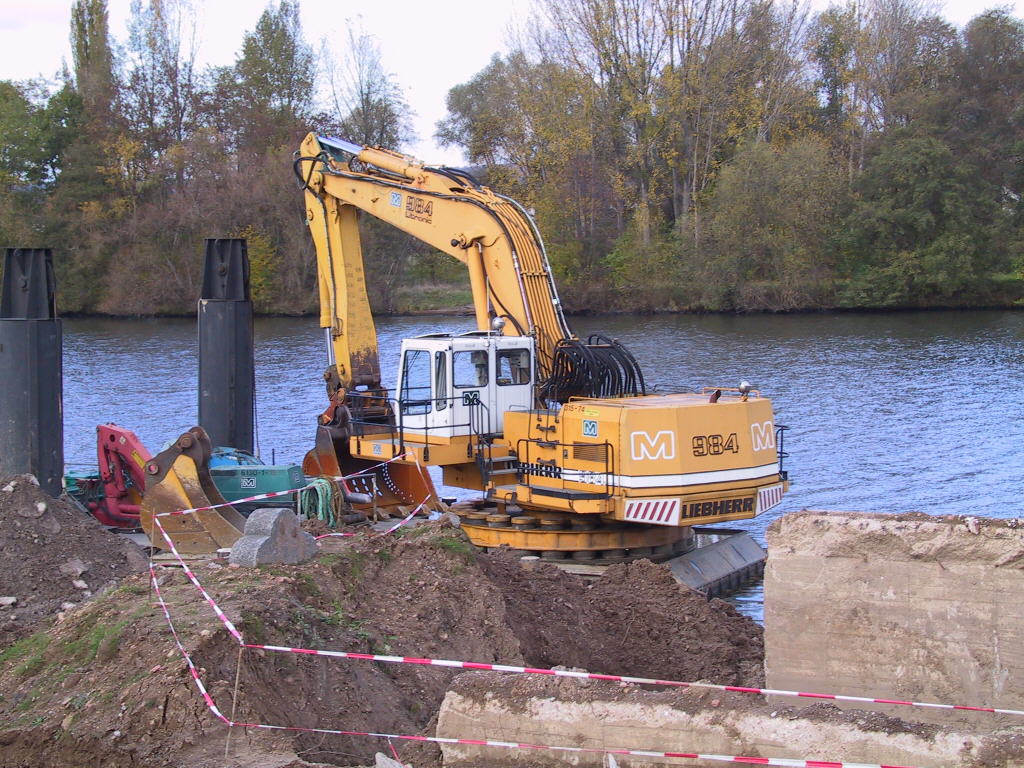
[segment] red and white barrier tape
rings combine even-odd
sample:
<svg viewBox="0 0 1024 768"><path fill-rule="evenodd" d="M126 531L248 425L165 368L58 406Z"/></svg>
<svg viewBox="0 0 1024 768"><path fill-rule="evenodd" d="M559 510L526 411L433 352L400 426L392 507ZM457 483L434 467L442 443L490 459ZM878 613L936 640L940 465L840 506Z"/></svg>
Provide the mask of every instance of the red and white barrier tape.
<svg viewBox="0 0 1024 768"><path fill-rule="evenodd" d="M397 530L410 522L414 517L428 502L430 497L428 496L403 519L390 528L382 532L381 535L387 535ZM313 538L318 541L325 538L334 537L349 537L357 535L355 532L332 532L334 533L322 534Z"/></svg>
<svg viewBox="0 0 1024 768"><path fill-rule="evenodd" d="M712 761L742 764L781 766L788 768L915 768L905 765L784 758L772 758L704 753L676 752L619 748L587 747L510 742L486 739L449 738L329 729L244 723L228 723L234 727L256 729L279 730L330 735L366 737L443 744L481 746L508 749L613 755Z"/></svg>
<svg viewBox="0 0 1024 768"><path fill-rule="evenodd" d="M823 694L776 689L735 686L708 683L666 680L624 675L616 675L547 668L536 668L520 666L420 657L398 656L265 645L244 643L245 647L269 651L379 662L434 666L472 670L596 680L669 687L694 688L752 694L772 695L863 703L885 704L1014 715L1024 715L1022 710L917 702L880 698L873 698L834 694Z"/></svg>
<svg viewBox="0 0 1024 768"><path fill-rule="evenodd" d="M201 584L191 569L178 552L173 542L160 522L158 516L154 516L153 522L186 575L199 591L214 612L230 633L241 644L245 644L241 634L230 620Z"/></svg>
<svg viewBox="0 0 1024 768"><path fill-rule="evenodd" d="M429 495L403 519L390 528L384 531L382 535L387 535L392 533L410 522L413 518L426 504L429 500Z"/></svg>
<svg viewBox="0 0 1024 768"><path fill-rule="evenodd" d="M688 681L678 681L623 675L617 675L546 668L540 668L423 657L397 656L254 644L247 644L240 633L201 584L176 549L168 534L155 516L154 522L187 576L197 588L216 615L239 643L245 647L270 651L379 662L424 665L521 674L554 676L681 688L696 688L740 693L839 701L866 704L880 704L944 710L979 712L1024 717L1024 710L1004 708L949 704L835 694L826 694L779 689L736 686ZM388 535L409 522L426 501L426 499L404 519L380 535ZM354 534L341 533L322 536L345 536Z"/></svg>
<svg viewBox="0 0 1024 768"><path fill-rule="evenodd" d="M217 718L230 726L232 722L220 712L211 696L206 689L196 668L190 656L182 643L174 625L167 605L161 593L154 565L150 562L150 570L151 584L158 601L171 632L174 640L188 667L191 675L206 705Z"/></svg>
<svg viewBox="0 0 1024 768"><path fill-rule="evenodd" d="M216 509L243 503L258 501L290 495L311 488L313 484L308 484L298 488L255 495L228 502L199 507L159 513L153 517L168 516L178 516ZM324 478L344 483L358 475L362 475L393 462L407 458L409 454L399 454L399 455L353 474L345 476L324 476Z"/></svg>
<svg viewBox="0 0 1024 768"><path fill-rule="evenodd" d="M776 766L788 768L910 768L914 767L887 764L778 758L613 748L546 745L479 739L449 738L320 728L310 728L253 723L236 722L225 716L219 709L203 683L198 670L180 639L160 590L154 567L150 565L150 572L153 589L178 649L185 661L191 676L204 702L214 716L229 727L309 733L445 744L479 746L509 749L634 756L661 758L672 758Z"/></svg>

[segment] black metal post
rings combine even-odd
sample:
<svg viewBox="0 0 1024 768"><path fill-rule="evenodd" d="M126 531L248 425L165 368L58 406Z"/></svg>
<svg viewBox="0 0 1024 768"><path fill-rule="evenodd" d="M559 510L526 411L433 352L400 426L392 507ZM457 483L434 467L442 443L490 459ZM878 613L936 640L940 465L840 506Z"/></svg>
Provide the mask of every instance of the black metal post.
<svg viewBox="0 0 1024 768"><path fill-rule="evenodd" d="M51 249L6 248L5 252L3 280L0 290L0 476L29 473L34 475L47 493L56 496L62 492L64 467L62 401L62 324L56 316L54 269Z"/></svg>
<svg viewBox="0 0 1024 768"><path fill-rule="evenodd" d="M208 433L214 446L226 446L252 452L254 441L253 421L255 392L254 386L253 313L250 296L249 269L246 239L206 239L206 248L202 292L198 306L199 363L199 423Z"/></svg>

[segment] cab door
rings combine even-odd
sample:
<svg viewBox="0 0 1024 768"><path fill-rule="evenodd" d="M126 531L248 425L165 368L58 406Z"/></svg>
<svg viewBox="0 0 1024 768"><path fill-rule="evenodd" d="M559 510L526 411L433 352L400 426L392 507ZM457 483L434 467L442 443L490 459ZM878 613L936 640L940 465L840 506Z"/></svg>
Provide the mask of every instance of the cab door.
<svg viewBox="0 0 1024 768"><path fill-rule="evenodd" d="M533 339L526 337L506 337L495 341L497 347L494 353L494 411L495 431L503 432L504 413L513 410L529 410L533 405L533 388L534 366Z"/></svg>
<svg viewBox="0 0 1024 768"><path fill-rule="evenodd" d="M453 401L450 376L451 362L451 350L447 349L436 349L432 352L433 378L433 413L430 422L430 434L448 438L453 437Z"/></svg>
<svg viewBox="0 0 1024 768"><path fill-rule="evenodd" d="M426 430L434 410L432 381L433 365L433 355L430 349L411 347L404 349L399 373L398 400L398 425L405 430Z"/></svg>
<svg viewBox="0 0 1024 768"><path fill-rule="evenodd" d="M496 431L493 417L494 401L493 346L488 338L467 339L455 338L452 350L452 404L451 421L453 433L457 435L488 434Z"/></svg>

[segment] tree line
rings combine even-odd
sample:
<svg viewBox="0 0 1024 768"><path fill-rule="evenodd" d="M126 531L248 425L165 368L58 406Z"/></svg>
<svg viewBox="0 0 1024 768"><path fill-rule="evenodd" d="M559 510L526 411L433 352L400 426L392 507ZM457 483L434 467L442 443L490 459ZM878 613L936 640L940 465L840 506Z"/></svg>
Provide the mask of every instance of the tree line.
<svg viewBox="0 0 1024 768"><path fill-rule="evenodd" d="M567 308L578 310L780 311L837 308L1014 305L1024 293L1024 22L998 8L981 13L959 31L918 0L849 0L812 15L804 4L756 0L535 0L531 17L504 53L447 95L447 117L436 127L439 141L462 149L480 179L534 210ZM292 153L309 130L344 136L358 143L401 149L411 138L410 109L373 36L354 27L338 49L305 41L296 0L267 7L231 65L201 68L196 61L195 26L184 0L134 0L126 41L111 38L105 0L74 0L71 21L72 65L53 83L0 81L0 235L5 246L54 247L61 311L115 314L192 313L199 288L204 237L247 237L257 311L297 313L315 309L315 261L292 168ZM363 236L372 304L383 312L465 300L461 266L388 228L364 219Z"/></svg>

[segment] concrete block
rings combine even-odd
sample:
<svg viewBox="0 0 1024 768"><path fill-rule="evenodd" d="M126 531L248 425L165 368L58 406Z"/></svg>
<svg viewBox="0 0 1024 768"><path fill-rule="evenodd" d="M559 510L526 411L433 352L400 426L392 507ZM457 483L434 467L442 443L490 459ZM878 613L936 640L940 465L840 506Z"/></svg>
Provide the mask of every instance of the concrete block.
<svg viewBox="0 0 1024 768"><path fill-rule="evenodd" d="M972 525L957 517L804 511L775 520L768 532L769 556L765 573L765 622L766 686L771 688L1024 710L1024 603L1018 598L1024 589L1024 530L1002 520L972 519ZM915 710L915 717L933 722L992 722L993 716L935 710Z"/></svg>
<svg viewBox="0 0 1024 768"><path fill-rule="evenodd" d="M231 547L229 562L250 567L266 564L296 564L311 559L317 552L317 545L313 536L301 529L299 519L291 510L280 508L265 508L254 511L246 522L243 536Z"/></svg>
<svg viewBox="0 0 1024 768"><path fill-rule="evenodd" d="M752 757L759 762L770 758L853 763L911 765L921 768L1019 768L1024 762L1024 748L1016 731L937 727L864 712L843 712L825 703L798 708L767 705L761 697L716 691L683 690L657 691L590 681L541 679L490 673L470 673L455 678L438 713L436 736L472 740L486 738L513 743L606 750L623 749ZM559 767L568 765L597 768L607 765L604 753L499 748L472 744L442 744L445 768ZM682 765L674 758L615 755L622 768ZM687 765L710 767L722 764L723 760L686 760Z"/></svg>

